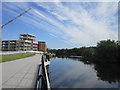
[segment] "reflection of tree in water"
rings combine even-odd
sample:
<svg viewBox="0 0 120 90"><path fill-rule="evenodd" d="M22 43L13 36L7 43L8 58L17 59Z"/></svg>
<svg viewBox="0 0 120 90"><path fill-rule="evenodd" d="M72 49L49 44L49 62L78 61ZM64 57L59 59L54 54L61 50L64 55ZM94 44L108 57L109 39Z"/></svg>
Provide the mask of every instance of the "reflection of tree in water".
<svg viewBox="0 0 120 90"><path fill-rule="evenodd" d="M119 68L120 70L120 66L119 62L114 63L116 62L111 63L113 62L98 62L94 63L89 61L90 60L87 61L83 60L81 61L85 64L94 65L94 68L97 74L98 79L103 81L107 81L108 83L119 82L120 82L120 71Z"/></svg>
<svg viewBox="0 0 120 90"><path fill-rule="evenodd" d="M120 82L120 69L119 71L120 67L118 63L113 63L115 64L109 63L110 64L106 63L98 63L100 64L95 64L95 66L94 67L97 72L98 79L105 81L108 81L109 83L116 82Z"/></svg>
<svg viewBox="0 0 120 90"><path fill-rule="evenodd" d="M113 62L97 62L95 63L90 61L92 60L85 61L87 60L82 60L80 56L79 58L77 57L69 57L70 60L70 58L74 60L81 61L85 64L92 65L94 65L94 69L96 70L97 76L99 80L106 81L109 83L118 82L120 82L120 69L119 71L120 67L119 62L114 63L116 62L111 63ZM62 57L65 58L67 57Z"/></svg>

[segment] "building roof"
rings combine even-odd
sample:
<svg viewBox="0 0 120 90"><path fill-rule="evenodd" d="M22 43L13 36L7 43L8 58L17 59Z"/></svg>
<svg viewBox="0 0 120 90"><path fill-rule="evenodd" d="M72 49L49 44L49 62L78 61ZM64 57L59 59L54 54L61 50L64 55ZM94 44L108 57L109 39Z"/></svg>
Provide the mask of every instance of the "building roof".
<svg viewBox="0 0 120 90"><path fill-rule="evenodd" d="M20 34L20 36L25 36L36 37L35 35L29 34Z"/></svg>
<svg viewBox="0 0 120 90"><path fill-rule="evenodd" d="M38 43L47 43L43 41L42 41L38 41Z"/></svg>

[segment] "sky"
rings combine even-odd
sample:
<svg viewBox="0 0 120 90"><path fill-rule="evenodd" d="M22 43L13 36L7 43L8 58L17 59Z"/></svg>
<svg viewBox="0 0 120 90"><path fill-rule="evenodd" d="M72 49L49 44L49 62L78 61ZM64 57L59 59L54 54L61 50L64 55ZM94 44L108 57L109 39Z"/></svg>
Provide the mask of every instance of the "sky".
<svg viewBox="0 0 120 90"><path fill-rule="evenodd" d="M8 40L19 39L19 34L23 33L27 33L31 34L36 35L36 41L45 41L47 45L48 48L78 48L84 46L96 46L98 41L110 39L113 40L118 40L118 3L116 2L2 2L2 24L6 24L5 23L26 10L30 8L32 8L31 10L22 16L5 26L2 31L2 39L4 40Z"/></svg>

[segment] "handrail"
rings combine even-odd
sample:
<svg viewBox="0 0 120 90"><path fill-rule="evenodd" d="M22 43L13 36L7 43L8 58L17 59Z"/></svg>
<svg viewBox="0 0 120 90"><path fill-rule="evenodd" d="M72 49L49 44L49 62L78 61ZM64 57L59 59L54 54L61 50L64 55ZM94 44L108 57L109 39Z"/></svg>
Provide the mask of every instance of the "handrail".
<svg viewBox="0 0 120 90"><path fill-rule="evenodd" d="M39 67L39 71L37 81L37 85L36 83L37 87L36 85L36 90L50 90L50 83L48 77L48 72L46 68L45 62L47 62L47 58L43 55L42 57L42 61L41 59L42 63ZM49 59L48 58L48 60L49 60Z"/></svg>
<svg viewBox="0 0 120 90"><path fill-rule="evenodd" d="M42 65L43 63L42 67L43 65L43 71L45 78L44 77L46 85L45 88L46 86L46 90L49 88L50 88L50 83L48 77L48 72L46 68L45 62L49 62L48 61L47 59L49 58L44 57L43 58L42 63L43 61Z"/></svg>

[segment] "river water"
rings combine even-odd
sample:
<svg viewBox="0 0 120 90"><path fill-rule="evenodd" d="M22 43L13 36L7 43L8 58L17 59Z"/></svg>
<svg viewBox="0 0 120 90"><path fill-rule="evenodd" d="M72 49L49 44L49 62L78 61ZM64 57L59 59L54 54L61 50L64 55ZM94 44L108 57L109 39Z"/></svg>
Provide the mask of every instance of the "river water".
<svg viewBox="0 0 120 90"><path fill-rule="evenodd" d="M114 71L111 69L108 70L107 71L105 66L91 64L87 64L77 59L65 58L52 58L51 60L51 64L49 66L49 71L50 83L52 88L118 88L118 78L119 76L114 74L117 74L119 73L115 71L116 72L112 72ZM106 67L110 67L111 67L110 65ZM111 72L110 70L111 70L112 70ZM103 68L100 68L101 67Z"/></svg>

